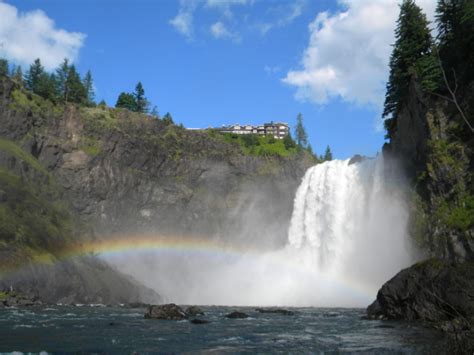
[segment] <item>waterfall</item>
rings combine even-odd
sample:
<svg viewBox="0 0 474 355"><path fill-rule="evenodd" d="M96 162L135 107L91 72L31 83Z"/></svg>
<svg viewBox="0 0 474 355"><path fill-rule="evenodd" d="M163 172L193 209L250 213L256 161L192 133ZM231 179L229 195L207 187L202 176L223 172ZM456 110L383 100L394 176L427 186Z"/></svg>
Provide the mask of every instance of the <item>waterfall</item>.
<svg viewBox="0 0 474 355"><path fill-rule="evenodd" d="M375 293L378 288L402 268L410 265L412 259L409 251L407 229L408 213L403 198L403 194L400 188L386 182L383 176L384 162L382 156L350 165L348 160L336 160L316 165L307 171L297 191L294 202L294 208L288 235L288 247L301 263L317 272L330 278L345 280L354 284L361 285Z"/></svg>
<svg viewBox="0 0 474 355"><path fill-rule="evenodd" d="M256 246L243 249L238 245L234 248L232 244L219 245L213 240L193 242L177 239L175 248L144 251L133 255L110 255L109 260L121 270L140 280L163 295L171 302L186 304L209 304L253 306L365 307L373 301L379 288L404 267L409 266L414 259L410 258L407 232L408 210L405 205L403 191L397 183L384 181L384 160L380 157L352 164L347 161L337 160L316 165L307 171L296 193L287 243L275 249L262 249Z"/></svg>

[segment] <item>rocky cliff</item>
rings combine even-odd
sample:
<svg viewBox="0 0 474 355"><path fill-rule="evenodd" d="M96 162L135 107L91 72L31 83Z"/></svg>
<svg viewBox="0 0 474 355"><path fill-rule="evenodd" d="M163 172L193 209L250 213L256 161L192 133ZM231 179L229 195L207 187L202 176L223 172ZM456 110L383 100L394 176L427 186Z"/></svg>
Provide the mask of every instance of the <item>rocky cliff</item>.
<svg viewBox="0 0 474 355"><path fill-rule="evenodd" d="M402 108L398 116L396 128L391 140L384 147L384 154L394 157L401 163L413 186L412 201L412 234L421 248L430 256L443 258L456 262L471 260L474 256L474 201L473 196L474 136L467 134L457 110L448 100L424 93L417 81L413 79L410 86L410 94L406 103Z"/></svg>
<svg viewBox="0 0 474 355"><path fill-rule="evenodd" d="M227 142L219 135L212 132L188 131L178 126L165 124L161 121L145 115L103 107L58 106L26 91L10 80L3 78L0 82L0 140L10 150L0 148L0 161L5 171L36 187L48 183L54 191L49 195L39 191L32 191L38 201L53 201L51 222L65 222L69 231L66 243L79 241L83 238L105 238L115 234L124 235L154 234L169 235L191 235L271 248L284 243L291 215L294 193L306 169L315 162L306 152L287 156L256 156L245 154L239 145ZM4 252L18 243L18 231L13 231L10 239L2 238ZM57 227L56 237L50 239L52 246L61 248L62 227ZM33 237L27 247L35 249ZM59 211L66 213L59 218Z"/></svg>
<svg viewBox="0 0 474 355"><path fill-rule="evenodd" d="M368 317L375 318L420 321L450 333L453 353L470 353L474 348L473 320L474 314L473 308L474 292L472 288L474 273L472 262L474 257L474 174L474 137L461 119L459 110L446 98L424 92L416 79L412 79L408 99L398 114L395 131L390 140L384 147L384 154L394 158L402 166L411 183L411 232L424 256L437 258L413 266L402 271L382 286L377 295L377 300L367 309ZM473 105L474 92L470 86L458 95L463 108L467 113Z"/></svg>

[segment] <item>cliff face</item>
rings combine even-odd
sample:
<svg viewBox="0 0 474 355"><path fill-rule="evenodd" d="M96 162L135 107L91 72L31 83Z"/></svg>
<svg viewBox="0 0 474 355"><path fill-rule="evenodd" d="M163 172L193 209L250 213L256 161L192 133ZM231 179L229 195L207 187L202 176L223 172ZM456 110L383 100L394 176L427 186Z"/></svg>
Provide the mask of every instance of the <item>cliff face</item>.
<svg viewBox="0 0 474 355"><path fill-rule="evenodd" d="M55 183L55 198L62 203L81 227L69 237L74 240L83 236L101 238L117 234L131 237L138 234L190 235L270 248L285 242L292 209L294 194L304 173L314 162L307 153L296 154L288 157L272 156L252 156L244 154L240 146L228 143L220 136L211 132L188 131L181 127L164 125L161 121L124 110L68 106L60 107L28 93L9 80L0 80L0 139L16 146ZM0 148L0 161L11 159ZM25 165L21 157L15 157L15 164ZM34 184L40 179L33 176L29 180ZM12 165L5 164L8 170Z"/></svg>
<svg viewBox="0 0 474 355"><path fill-rule="evenodd" d="M83 220L99 234L154 232L225 236L232 235L246 239L263 239L267 236L280 241L285 239L295 191L305 170L314 163L309 156L304 154L291 157L257 157L245 155L238 146L224 142L218 135L186 130L176 126L166 126L160 121L130 112L96 108L78 108L70 106L45 118L35 113L30 104L25 104L14 86L4 81L0 136L16 141L53 175L64 191L64 196Z"/></svg>
<svg viewBox="0 0 474 355"><path fill-rule="evenodd" d="M462 139L462 128L457 117L458 113L446 100L425 94L414 79L410 86L410 94L406 103L402 108L398 116L396 130L390 142L384 146L384 154L397 158L402 164L414 187L412 202L412 234L429 255L456 261L473 259L473 241L474 232L472 222L472 167L473 161L472 138Z"/></svg>

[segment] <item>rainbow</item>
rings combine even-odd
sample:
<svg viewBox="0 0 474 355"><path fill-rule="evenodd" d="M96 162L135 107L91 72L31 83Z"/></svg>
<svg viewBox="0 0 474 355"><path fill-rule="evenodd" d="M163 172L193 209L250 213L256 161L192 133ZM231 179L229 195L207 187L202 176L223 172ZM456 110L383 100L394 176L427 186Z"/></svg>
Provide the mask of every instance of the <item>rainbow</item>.
<svg viewBox="0 0 474 355"><path fill-rule="evenodd" d="M308 274L309 270L283 252L271 252L263 253L241 246L231 245L215 239L202 237L147 234L139 235L120 235L110 236L78 243L62 251L57 259L62 260L77 257L95 255L103 257L107 259L124 257L141 253L153 253L153 255L165 255L169 257L190 257L212 259L219 261L232 262L242 261L250 266L257 265L263 255L268 265L269 269L284 270L294 274L295 278L301 278ZM375 295L373 288L349 279L336 279L329 276L325 281L343 292L352 292L356 295L368 299L373 299ZM41 258L37 261L41 263Z"/></svg>

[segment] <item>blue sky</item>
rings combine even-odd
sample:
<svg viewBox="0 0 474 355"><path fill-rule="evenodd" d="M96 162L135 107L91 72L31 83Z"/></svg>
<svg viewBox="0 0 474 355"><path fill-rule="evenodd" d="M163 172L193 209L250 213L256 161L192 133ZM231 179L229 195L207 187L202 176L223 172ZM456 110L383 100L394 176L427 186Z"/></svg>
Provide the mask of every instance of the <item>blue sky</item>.
<svg viewBox="0 0 474 355"><path fill-rule="evenodd" d="M170 111L176 121L188 127L205 127L236 123L260 123L270 121L285 121L294 126L297 113L302 112L310 142L316 152L321 153L329 143L336 158L346 158L355 154L376 155L384 141L379 119L395 20L398 13L397 0L370 0L316 1L304 0L282 1L246 0L110 1L11 0L0 3L0 17L10 20L0 24L0 54L14 62L24 65L39 56L48 67L53 67L68 55L83 73L90 68L94 76L97 100L105 99L112 107L120 91L132 91L139 80L143 83L148 98L161 114ZM431 17L435 0L422 0L422 5Z"/></svg>

